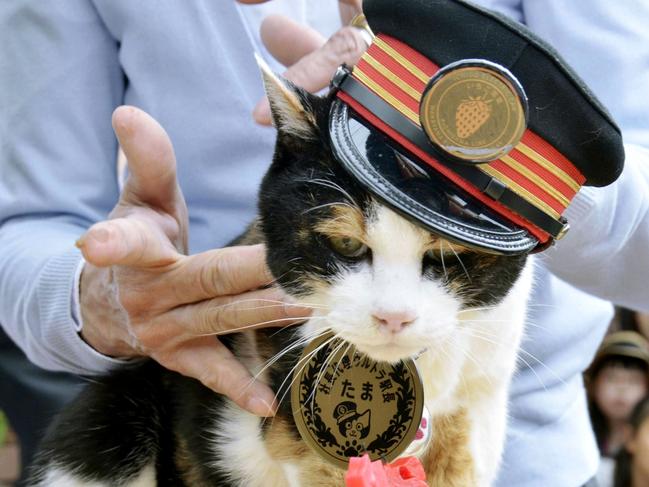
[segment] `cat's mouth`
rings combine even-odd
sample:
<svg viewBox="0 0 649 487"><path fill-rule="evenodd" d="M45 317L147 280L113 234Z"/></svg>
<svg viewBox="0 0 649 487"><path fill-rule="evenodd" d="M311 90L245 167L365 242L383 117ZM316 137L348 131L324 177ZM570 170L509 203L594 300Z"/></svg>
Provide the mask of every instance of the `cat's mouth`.
<svg viewBox="0 0 649 487"><path fill-rule="evenodd" d="M358 351L374 360L381 362L386 362L394 364L406 359L413 359L420 355L425 348L420 343L409 343L397 337L386 337L380 341L372 341L360 339L356 337L350 338L346 336L346 340L354 345Z"/></svg>
<svg viewBox="0 0 649 487"><path fill-rule="evenodd" d="M413 330L405 330L399 333L392 333L384 332L360 323L348 322L342 319L339 315L323 314L303 325L302 332L302 337L317 336L322 335L327 330L355 348L362 354L376 361L394 364L404 360L415 359L424 351L433 348L444 347L448 343L450 326L437 326L436 332L429 332L425 335Z"/></svg>

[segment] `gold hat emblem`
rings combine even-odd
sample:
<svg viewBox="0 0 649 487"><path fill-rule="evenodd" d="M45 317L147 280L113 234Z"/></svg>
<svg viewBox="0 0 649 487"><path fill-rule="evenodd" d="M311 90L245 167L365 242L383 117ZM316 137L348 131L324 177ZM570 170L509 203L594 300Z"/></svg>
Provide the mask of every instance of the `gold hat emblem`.
<svg viewBox="0 0 649 487"><path fill-rule="evenodd" d="M439 71L431 80L425 90L420 105L420 119L422 126L431 141L445 152L464 161L480 163L497 159L508 153L520 140L526 128L527 105L525 95L521 86L509 71L490 62L478 60L469 60L452 64Z"/></svg>
<svg viewBox="0 0 649 487"><path fill-rule="evenodd" d="M389 462L394 460L408 448L416 437L423 413L423 387L415 363L411 360L405 360L395 365L375 361L360 353L354 348L329 334L310 342L305 349L296 369L291 389L291 403L295 422L302 439L321 457L340 468L347 468L349 458L369 453L371 460L382 459Z"/></svg>

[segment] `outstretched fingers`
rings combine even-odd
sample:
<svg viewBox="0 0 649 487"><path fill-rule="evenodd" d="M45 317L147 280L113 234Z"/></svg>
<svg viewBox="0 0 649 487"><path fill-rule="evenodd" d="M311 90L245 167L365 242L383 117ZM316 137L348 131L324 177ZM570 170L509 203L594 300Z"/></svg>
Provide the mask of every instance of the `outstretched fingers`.
<svg viewBox="0 0 649 487"><path fill-rule="evenodd" d="M265 417L274 415L277 407L275 395L270 387L259 381L255 381L250 373L226 347L214 337L199 337L192 340L184 342L179 347L153 353L152 357L165 367L187 376L196 378L207 387L218 393L226 395L238 405L256 415Z"/></svg>
<svg viewBox="0 0 649 487"><path fill-rule="evenodd" d="M309 319L311 312L310 308L286 303L287 297L280 289L270 288L244 293L237 296L226 296L178 307L158 317L153 321L162 321L175 323L188 333L195 336L224 334L266 327L280 327L289 325Z"/></svg>
<svg viewBox="0 0 649 487"><path fill-rule="evenodd" d="M211 250L185 257L169 276L169 285L174 294L174 298L180 303L192 303L219 296L237 295L252 290L270 285L274 280L273 276L267 266L265 256L265 246L261 245L237 246Z"/></svg>
<svg viewBox="0 0 649 487"><path fill-rule="evenodd" d="M176 177L176 159L171 141L166 132L156 120L145 112L135 107L129 106L121 106L113 112L113 128L128 162L129 174L122 196L122 201L128 204L143 205L155 207L172 214L178 209L181 196Z"/></svg>

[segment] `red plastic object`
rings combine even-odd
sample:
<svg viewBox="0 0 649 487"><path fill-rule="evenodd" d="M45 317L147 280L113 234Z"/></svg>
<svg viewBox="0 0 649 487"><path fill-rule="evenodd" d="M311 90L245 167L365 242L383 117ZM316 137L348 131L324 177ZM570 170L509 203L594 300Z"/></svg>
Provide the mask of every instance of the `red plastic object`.
<svg viewBox="0 0 649 487"><path fill-rule="evenodd" d="M420 461L415 457L407 457L396 460L392 463L385 466L384 468L387 474L390 487L427 487L425 471Z"/></svg>
<svg viewBox="0 0 649 487"><path fill-rule="evenodd" d="M346 487L389 487L387 475L384 469L382 462L379 460L371 462L368 454L365 454L361 457L350 457L348 470L345 477Z"/></svg>
<svg viewBox="0 0 649 487"><path fill-rule="evenodd" d="M385 465L379 460L371 462L367 453L361 457L350 458L348 471L345 477L346 487L427 487L425 480L425 472L423 467L418 459L414 457L408 457L397 460L391 464Z"/></svg>

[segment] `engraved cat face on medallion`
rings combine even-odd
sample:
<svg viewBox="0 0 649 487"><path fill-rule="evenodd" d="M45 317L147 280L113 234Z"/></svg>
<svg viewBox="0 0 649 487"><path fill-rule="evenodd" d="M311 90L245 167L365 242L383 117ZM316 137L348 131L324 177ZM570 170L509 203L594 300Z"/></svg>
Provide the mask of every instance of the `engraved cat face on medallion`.
<svg viewBox="0 0 649 487"><path fill-rule="evenodd" d="M329 333L311 342L304 350L296 368L291 388L291 400L293 417L300 434L307 444L324 459L341 468L347 468L349 458L369 453L371 460L383 459L391 462L404 452L416 438L421 422L424 401L423 388L416 365L413 360L404 360L396 364L375 361L360 352L352 345Z"/></svg>
<svg viewBox="0 0 649 487"><path fill-rule="evenodd" d="M432 142L445 152L456 158L469 162L478 163L494 160L505 155L517 145L526 129L527 107L524 92L513 75L503 68L485 61L463 61L448 66L440 71L429 83L422 97L420 108L420 120L423 128Z"/></svg>

